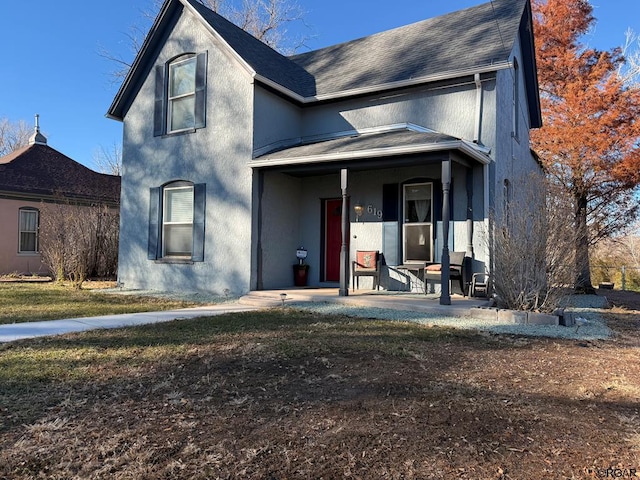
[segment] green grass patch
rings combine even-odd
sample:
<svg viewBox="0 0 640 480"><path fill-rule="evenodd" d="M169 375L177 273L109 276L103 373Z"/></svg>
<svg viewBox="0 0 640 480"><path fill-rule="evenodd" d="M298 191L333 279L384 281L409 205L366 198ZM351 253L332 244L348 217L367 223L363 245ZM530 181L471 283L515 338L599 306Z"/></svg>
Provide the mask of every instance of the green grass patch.
<svg viewBox="0 0 640 480"><path fill-rule="evenodd" d="M7 324L34 321L141 312L163 310L193 306L191 302L168 300L152 297L101 293L97 290L87 289L77 290L69 286L52 283L8 283L0 283L0 324Z"/></svg>

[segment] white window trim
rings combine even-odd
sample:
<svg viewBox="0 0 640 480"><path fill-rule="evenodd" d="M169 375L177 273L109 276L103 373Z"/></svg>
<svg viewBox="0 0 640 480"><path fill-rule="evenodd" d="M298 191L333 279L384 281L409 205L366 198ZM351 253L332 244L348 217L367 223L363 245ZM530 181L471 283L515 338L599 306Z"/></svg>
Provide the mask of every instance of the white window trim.
<svg viewBox="0 0 640 480"><path fill-rule="evenodd" d="M162 228L161 232L162 252L162 258L178 259L187 258L191 258L193 254L193 247L191 247L191 251L185 255L175 255L167 254L166 249L165 234L165 225L189 225L193 229L194 222L192 209L192 217L190 222L172 222L166 221L167 192L178 190L190 190L192 195L192 203L194 196L194 185L181 185L179 186L167 186L162 189Z"/></svg>
<svg viewBox="0 0 640 480"><path fill-rule="evenodd" d="M166 125L166 132L169 134L191 131L195 130L195 112L196 92L197 88L196 83L197 56L191 53L187 58L181 57L179 59L169 63L167 71L167 102ZM193 82L194 86L191 92L175 96L171 96L172 78L171 69L187 62L194 62L194 77ZM193 97L194 101L194 110L193 114L194 118L194 125L180 129L172 129L172 114L174 101L186 98Z"/></svg>
<svg viewBox="0 0 640 480"><path fill-rule="evenodd" d="M403 263L410 264L423 262L423 260L409 259L407 257L406 241L407 237L406 230L408 226L430 226L429 245L430 259L426 261L433 261L434 255L433 233L434 225L434 213L433 209L434 205L434 186L433 182L421 182L419 183L408 183L403 185L402 192L402 214L403 232L402 251ZM429 185L431 189L430 210L431 222L407 222L406 220L408 217L406 210L407 203L406 200L406 188L414 186L421 186L423 185Z"/></svg>
<svg viewBox="0 0 640 480"><path fill-rule="evenodd" d="M22 255L39 255L39 210L34 208L19 208L18 223L18 253ZM35 229L34 231L26 230L21 230L22 220L22 215L28 213L32 213L36 215ZM22 250L22 233L35 233L35 250Z"/></svg>

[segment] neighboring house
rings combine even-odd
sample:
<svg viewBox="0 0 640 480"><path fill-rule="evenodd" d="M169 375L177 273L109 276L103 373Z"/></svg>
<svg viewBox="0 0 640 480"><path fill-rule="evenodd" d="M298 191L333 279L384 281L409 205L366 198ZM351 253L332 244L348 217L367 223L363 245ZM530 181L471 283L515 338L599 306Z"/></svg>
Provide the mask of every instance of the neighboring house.
<svg viewBox="0 0 640 480"><path fill-rule="evenodd" d="M309 286L335 286L348 267L340 255L344 222L351 260L357 250L379 250L384 256L383 288L406 289L406 277L394 266L444 260L450 251L466 251L479 272L491 266L487 238L491 211L499 216L524 173L541 170L529 147L529 129L541 126L541 120L529 0L500 0L319 50L285 58L195 0L166 0L107 116L124 123L119 280L128 288L244 293L245 291L293 286L292 264L301 245L308 251ZM362 216L356 216L354 206L362 206ZM349 208L342 220L343 201Z"/></svg>
<svg viewBox="0 0 640 480"><path fill-rule="evenodd" d="M120 184L120 177L97 173L80 164L47 145L47 139L39 131L38 121L36 116L36 127L28 145L0 158L0 224L2 228L0 235L0 274L47 274L49 269L41 262L40 247L40 226L46 205L56 203L68 205L72 209L75 205L84 206L101 204L116 208L119 204Z"/></svg>

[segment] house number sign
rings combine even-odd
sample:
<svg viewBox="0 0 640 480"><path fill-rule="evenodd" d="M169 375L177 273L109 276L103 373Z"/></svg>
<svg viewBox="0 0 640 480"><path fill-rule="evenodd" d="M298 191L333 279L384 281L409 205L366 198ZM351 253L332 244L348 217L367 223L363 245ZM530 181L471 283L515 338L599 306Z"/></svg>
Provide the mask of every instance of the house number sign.
<svg viewBox="0 0 640 480"><path fill-rule="evenodd" d="M367 207L367 213L371 215L375 216L380 219L383 217L383 211L370 204Z"/></svg>

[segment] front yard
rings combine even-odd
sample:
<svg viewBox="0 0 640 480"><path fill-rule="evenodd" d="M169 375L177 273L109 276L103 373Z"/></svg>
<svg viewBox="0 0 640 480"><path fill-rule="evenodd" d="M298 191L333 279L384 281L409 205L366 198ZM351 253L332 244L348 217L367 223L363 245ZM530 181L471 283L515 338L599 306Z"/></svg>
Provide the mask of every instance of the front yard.
<svg viewBox="0 0 640 480"><path fill-rule="evenodd" d="M165 310L193 306L193 302L175 301L152 297L144 297L129 295L117 295L100 293L100 289L115 286L115 282L85 282L82 290L77 290L66 284L34 282L18 282L0 281L0 324L59 319L90 316Z"/></svg>
<svg viewBox="0 0 640 480"><path fill-rule="evenodd" d="M0 346L0 478L73 478L136 479L174 478L329 479L342 478L449 479L603 478L608 467L614 473L640 472L640 311L618 308L609 313L609 325L619 334L611 340L592 342L490 335L397 322L330 316L285 308L117 330L94 331L47 339L28 340Z"/></svg>

